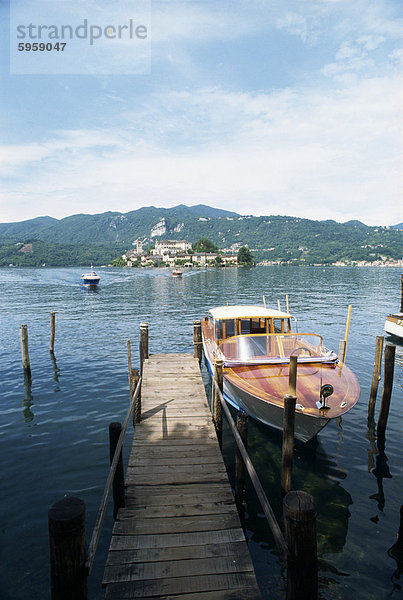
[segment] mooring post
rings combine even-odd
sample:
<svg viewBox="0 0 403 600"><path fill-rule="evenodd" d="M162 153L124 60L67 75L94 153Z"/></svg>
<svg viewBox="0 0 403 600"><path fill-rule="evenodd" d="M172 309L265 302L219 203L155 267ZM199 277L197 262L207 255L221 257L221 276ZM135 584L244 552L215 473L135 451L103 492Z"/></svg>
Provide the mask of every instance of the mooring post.
<svg viewBox="0 0 403 600"><path fill-rule="evenodd" d="M197 358L200 365L202 358L202 351L203 353L202 345L201 320L195 320L193 326L193 332L194 354L194 358Z"/></svg>
<svg viewBox="0 0 403 600"><path fill-rule="evenodd" d="M54 504L48 512L48 521L50 558L51 600L87 600L87 573L85 565L86 559L85 514L85 504L81 499L74 497L66 497Z"/></svg>
<svg viewBox="0 0 403 600"><path fill-rule="evenodd" d="M290 357L289 368L289 378L288 395L292 396L296 396L297 372L297 363L298 357L295 355Z"/></svg>
<svg viewBox="0 0 403 600"><path fill-rule="evenodd" d="M235 467L235 499L238 512L242 522L244 518L245 506L245 484L246 468L241 454L236 444ZM237 411L236 427L244 444L245 448L247 448L248 423L248 416L246 412L242 411Z"/></svg>
<svg viewBox="0 0 403 600"><path fill-rule="evenodd" d="M344 363L345 359L346 351L346 341L344 340L340 340L339 345L338 358L340 362Z"/></svg>
<svg viewBox="0 0 403 600"><path fill-rule="evenodd" d="M217 386L215 384L214 387L213 417L214 423L218 440L221 448L222 444L222 429L223 425L222 406L220 398L217 390ZM218 359L215 363L214 379L217 384L222 395L223 392L223 361Z"/></svg>
<svg viewBox="0 0 403 600"><path fill-rule="evenodd" d="M302 491L291 491L284 498L283 505L286 540L290 553L287 570L287 600L317 600L318 588L317 559L316 520L316 509L313 497Z"/></svg>
<svg viewBox="0 0 403 600"><path fill-rule="evenodd" d="M20 325L20 339L21 347L22 361L24 369L25 378L31 381L31 368L29 356L28 345L28 332L27 325L23 324L25 325Z"/></svg>
<svg viewBox="0 0 403 600"><path fill-rule="evenodd" d="M373 422L374 416L375 407L376 401L379 382L381 378L381 373L382 353L384 340L384 336L378 335L376 338L375 356L371 389L370 394L368 408L368 426Z"/></svg>
<svg viewBox="0 0 403 600"><path fill-rule="evenodd" d="M283 433L282 456L281 487L283 495L291 490L292 484L293 455L294 451L294 439L295 415L296 397L291 395L286 395L284 398L283 421Z"/></svg>
<svg viewBox="0 0 403 600"><path fill-rule="evenodd" d="M142 322L140 325L140 365L141 373L143 373L143 366L144 360L148 359L149 355L149 338L148 323Z"/></svg>
<svg viewBox="0 0 403 600"><path fill-rule="evenodd" d="M55 334L55 312L51 312L50 315L50 343L49 350L51 354L54 354Z"/></svg>
<svg viewBox="0 0 403 600"><path fill-rule="evenodd" d="M114 512L114 519L116 520L119 509L125 507L124 477L122 451L121 449L113 481L113 490ZM122 428L121 423L117 422L113 422L109 424L109 434L110 456L110 463L112 463Z"/></svg>
<svg viewBox="0 0 403 600"><path fill-rule="evenodd" d="M385 433L386 429L393 386L395 355L396 346L388 343L385 345L384 358L384 378L380 412L378 417L377 434L378 436Z"/></svg>
<svg viewBox="0 0 403 600"><path fill-rule="evenodd" d="M133 383L132 378L131 357L131 341L127 339L127 344L128 364L128 371L129 385L130 401L131 401L133 394Z"/></svg>
<svg viewBox="0 0 403 600"><path fill-rule="evenodd" d="M135 403L133 415L133 424L141 422L141 390L136 398ZM131 374L132 372L132 376L133 394L137 387L140 377L140 369L132 369Z"/></svg>

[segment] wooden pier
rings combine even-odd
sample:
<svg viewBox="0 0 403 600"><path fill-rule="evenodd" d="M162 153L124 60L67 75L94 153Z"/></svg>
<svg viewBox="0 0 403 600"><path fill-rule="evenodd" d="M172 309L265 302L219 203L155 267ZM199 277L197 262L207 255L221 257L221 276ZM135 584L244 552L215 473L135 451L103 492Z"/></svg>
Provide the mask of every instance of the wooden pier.
<svg viewBox="0 0 403 600"><path fill-rule="evenodd" d="M103 581L106 592L106 600L150 599L183 600L256 600L261 598L248 549L235 505L207 401L198 360L189 354L154 354L144 361L141 397L141 422L136 424L126 477L126 508L120 509L115 523Z"/></svg>

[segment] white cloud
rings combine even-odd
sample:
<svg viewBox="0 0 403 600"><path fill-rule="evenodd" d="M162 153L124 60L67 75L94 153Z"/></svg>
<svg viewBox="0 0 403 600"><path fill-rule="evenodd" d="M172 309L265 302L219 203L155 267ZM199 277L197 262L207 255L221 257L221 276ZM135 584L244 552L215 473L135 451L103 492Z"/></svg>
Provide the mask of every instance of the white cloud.
<svg viewBox="0 0 403 600"><path fill-rule="evenodd" d="M155 95L141 114L125 113L119 127L111 130L77 130L57 132L56 139L39 145L5 149L20 180L18 188L7 182L5 196L15 202L15 212L11 208L7 220L20 219L19 203L28 196L33 199L33 215L49 213L58 217L81 211L96 213L111 209L125 211L149 204L171 206L182 202L224 205L244 213L266 214L281 213L311 218L360 219L371 224L393 224L399 220L399 158L401 151L397 126L400 110L396 96L399 85L399 79L378 78L359 81L353 87L324 93L324 89L281 90L268 94L227 92L219 88L202 89L195 92L165 93L163 105L159 94Z"/></svg>

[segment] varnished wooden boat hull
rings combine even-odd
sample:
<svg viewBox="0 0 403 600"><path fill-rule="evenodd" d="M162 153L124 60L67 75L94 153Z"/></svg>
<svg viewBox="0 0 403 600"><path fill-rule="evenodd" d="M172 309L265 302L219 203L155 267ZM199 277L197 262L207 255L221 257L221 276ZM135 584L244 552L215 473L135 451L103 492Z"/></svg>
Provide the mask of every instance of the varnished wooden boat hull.
<svg viewBox="0 0 403 600"><path fill-rule="evenodd" d="M298 364L297 391L297 404L295 422L295 437L304 443L313 437L331 420L342 415L352 408L359 398L360 391L358 381L352 372L345 366ZM237 405L251 416L276 429L282 430L283 408L283 399L288 390L288 365L265 365L250 367L246 366L224 369L224 392L231 402ZM333 395L326 399L326 403L330 408L326 410L321 409L320 394L320 388L324 383L333 385L334 391Z"/></svg>

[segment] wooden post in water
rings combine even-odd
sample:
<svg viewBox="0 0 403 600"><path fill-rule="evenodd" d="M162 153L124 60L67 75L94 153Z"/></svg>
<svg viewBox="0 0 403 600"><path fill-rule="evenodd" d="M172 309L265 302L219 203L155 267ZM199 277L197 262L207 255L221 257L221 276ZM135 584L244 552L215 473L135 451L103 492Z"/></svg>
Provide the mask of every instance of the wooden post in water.
<svg viewBox="0 0 403 600"><path fill-rule="evenodd" d="M149 336L148 323L142 322L140 325L140 364L141 374L143 371L143 366L144 360L148 359L149 355Z"/></svg>
<svg viewBox="0 0 403 600"><path fill-rule="evenodd" d="M128 371L129 385L130 401L131 401L133 394L133 383L132 378L131 357L131 341L127 339L127 344L128 364Z"/></svg>
<svg viewBox="0 0 403 600"><path fill-rule="evenodd" d="M385 345L384 360L384 376L383 389L380 412L378 419L377 432L378 437L385 434L393 386L395 355L396 346L388 343Z"/></svg>
<svg viewBox="0 0 403 600"><path fill-rule="evenodd" d="M285 494L291 490L292 484L293 455L294 449L294 437L295 415L296 397L291 395L286 395L284 398L283 421L283 433L282 456L281 487L282 493Z"/></svg>
<svg viewBox="0 0 403 600"><path fill-rule="evenodd" d="M317 555L316 526L316 509L313 497L302 491L291 491L285 497L283 503L286 541L290 552L287 571L287 600L317 600L318 594Z"/></svg>
<svg viewBox="0 0 403 600"><path fill-rule="evenodd" d="M297 365L298 357L294 355L290 357L289 368L289 380L288 395L294 396L298 395L296 393L297 371Z"/></svg>
<svg viewBox="0 0 403 600"><path fill-rule="evenodd" d="M54 504L48 512L48 519L50 558L51 600L87 600L87 573L85 565L86 557L85 516L85 504L81 499L73 497L66 497Z"/></svg>
<svg viewBox="0 0 403 600"><path fill-rule="evenodd" d="M195 320L193 324L193 333L194 353L194 357L198 359L200 365L202 359L202 355L203 351L202 344L202 339L201 320Z"/></svg>
<svg viewBox="0 0 403 600"><path fill-rule="evenodd" d="M338 358L341 363L344 363L346 352L346 341L344 340L340 340L339 345Z"/></svg>
<svg viewBox="0 0 403 600"><path fill-rule="evenodd" d="M115 473L113 481L113 490L114 512L114 519L116 520L119 509L124 508L125 504L124 479L124 475L122 454L122 450L121 450ZM113 422L109 424L109 434L110 456L110 463L112 464L115 452L122 428L121 423L117 422Z"/></svg>
<svg viewBox="0 0 403 600"><path fill-rule="evenodd" d="M238 512L242 522L244 518L245 504L244 496L245 494L245 484L246 468L241 454L236 444L235 469L235 499ZM237 413L236 428L239 433L245 447L247 449L248 419L247 413L243 411L238 411Z"/></svg>
<svg viewBox="0 0 403 600"><path fill-rule="evenodd" d="M403 274L401 274L401 297L400 312L403 312Z"/></svg>
<svg viewBox="0 0 403 600"><path fill-rule="evenodd" d="M213 419L215 427L218 440L221 448L222 444L222 429L223 425L222 406L221 401L218 394L216 386L214 384L214 390L213 415ZM215 363L215 367L214 378L218 386L219 390L223 393L223 361L218 359Z"/></svg>
<svg viewBox="0 0 403 600"><path fill-rule="evenodd" d="M368 409L368 425L373 422L374 416L375 406L379 382L381 378L381 373L382 353L384 340L384 336L378 335L376 338L376 343L374 364L372 382L369 400Z"/></svg>
<svg viewBox="0 0 403 600"><path fill-rule="evenodd" d="M51 354L54 354L55 334L55 312L51 312L50 315L50 343L49 350Z"/></svg>
<svg viewBox="0 0 403 600"><path fill-rule="evenodd" d="M350 324L351 318L352 305L348 305L348 311L346 325L344 341L345 343L343 355L343 359L341 362L345 363L346 357L347 345L348 341Z"/></svg>
<svg viewBox="0 0 403 600"><path fill-rule="evenodd" d="M141 394L139 393L135 401L133 416L133 424L141 422ZM140 377L140 373L139 369L132 369L132 376L133 394L137 387Z"/></svg>
<svg viewBox="0 0 403 600"><path fill-rule="evenodd" d="M28 332L27 325L23 324L25 325L20 325L20 339L21 347L22 361L24 369L25 378L31 381L31 368L29 356L28 345Z"/></svg>

